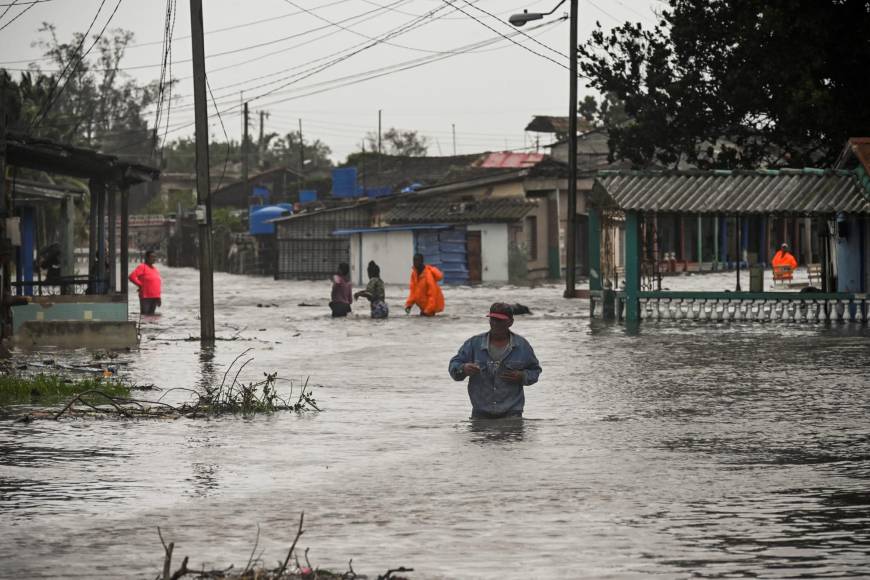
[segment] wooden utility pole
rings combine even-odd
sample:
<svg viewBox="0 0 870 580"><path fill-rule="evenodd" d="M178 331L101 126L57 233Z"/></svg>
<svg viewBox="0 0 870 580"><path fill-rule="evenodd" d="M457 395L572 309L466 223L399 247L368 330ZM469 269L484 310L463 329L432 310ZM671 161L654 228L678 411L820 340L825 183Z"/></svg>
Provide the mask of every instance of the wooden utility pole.
<svg viewBox="0 0 870 580"><path fill-rule="evenodd" d="M302 119L300 118L298 119L299 129L299 149L300 155L299 164L299 176L298 195L301 194L302 189L304 181L304 145L302 125Z"/></svg>
<svg viewBox="0 0 870 580"><path fill-rule="evenodd" d="M248 188L249 170L249 135L248 131L249 127L249 112L248 103L245 101L243 109L244 122L242 148L242 177L243 189L245 196L245 203L247 203L247 198L250 197L250 192Z"/></svg>
<svg viewBox="0 0 870 580"><path fill-rule="evenodd" d="M378 140L377 149L378 157L377 155L378 165L378 176L380 176L381 170L382 141L382 110L379 109L378 114Z"/></svg>
<svg viewBox="0 0 870 580"><path fill-rule="evenodd" d="M566 286L564 295L567 299L576 297L576 244L577 222L577 121L578 111L577 88L577 74L578 70L576 48L578 44L578 8L579 0L571 0L570 8L569 52L571 56L569 64L570 83L569 88L569 123L568 182L566 249Z"/></svg>
<svg viewBox="0 0 870 580"><path fill-rule="evenodd" d="M455 124L451 125L452 129L452 133L453 151L453 156L456 156L456 139Z"/></svg>
<svg viewBox="0 0 870 580"><path fill-rule="evenodd" d="M257 161L257 168L263 168L263 159L265 155L264 128L264 118L268 116L267 112L262 110L259 113L259 131L258 146L257 150L258 154Z"/></svg>
<svg viewBox="0 0 870 580"><path fill-rule="evenodd" d="M212 244L212 219L209 177L208 124L205 63L203 33L203 19L202 0L190 0L190 8L193 72L195 116L196 183L197 197L197 210L199 249L201 342L213 343L215 337Z"/></svg>

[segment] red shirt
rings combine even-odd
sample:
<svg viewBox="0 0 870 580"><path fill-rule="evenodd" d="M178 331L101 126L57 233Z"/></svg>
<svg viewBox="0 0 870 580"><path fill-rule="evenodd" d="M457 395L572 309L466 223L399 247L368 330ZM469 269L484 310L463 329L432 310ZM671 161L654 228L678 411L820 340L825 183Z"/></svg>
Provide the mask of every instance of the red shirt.
<svg viewBox="0 0 870 580"><path fill-rule="evenodd" d="M129 280L134 284L139 287L141 298L161 298L161 277L157 268L142 262L129 276Z"/></svg>

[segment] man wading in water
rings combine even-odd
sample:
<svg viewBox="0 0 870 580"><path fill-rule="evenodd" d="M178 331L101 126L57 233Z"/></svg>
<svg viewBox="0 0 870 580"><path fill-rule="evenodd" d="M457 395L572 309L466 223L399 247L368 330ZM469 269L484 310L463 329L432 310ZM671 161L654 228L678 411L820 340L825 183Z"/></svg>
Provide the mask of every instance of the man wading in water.
<svg viewBox="0 0 870 580"><path fill-rule="evenodd" d="M454 380L461 381L468 377L468 392L472 406L472 418L522 417L524 405L524 387L536 383L542 370L531 346L525 338L509 331L514 321L511 306L504 303L493 303L489 312L490 331L468 339L449 363L449 373Z"/></svg>

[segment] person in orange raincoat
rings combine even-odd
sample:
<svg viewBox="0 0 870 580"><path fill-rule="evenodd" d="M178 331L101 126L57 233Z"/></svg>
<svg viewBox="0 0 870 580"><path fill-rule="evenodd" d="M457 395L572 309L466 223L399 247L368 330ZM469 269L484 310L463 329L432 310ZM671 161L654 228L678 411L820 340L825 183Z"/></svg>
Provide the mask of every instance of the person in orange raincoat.
<svg viewBox="0 0 870 580"><path fill-rule="evenodd" d="M406 303L405 312L409 313L413 305L418 305L421 316L432 316L444 310L444 297L438 282L443 279L443 273L436 267L424 264L423 254L416 253L413 258L413 266L410 278L410 291Z"/></svg>
<svg viewBox="0 0 870 580"><path fill-rule="evenodd" d="M788 244L783 243L780 250L774 255L771 263L774 269L784 266L788 266L793 271L797 268L798 264L794 256L790 253Z"/></svg>

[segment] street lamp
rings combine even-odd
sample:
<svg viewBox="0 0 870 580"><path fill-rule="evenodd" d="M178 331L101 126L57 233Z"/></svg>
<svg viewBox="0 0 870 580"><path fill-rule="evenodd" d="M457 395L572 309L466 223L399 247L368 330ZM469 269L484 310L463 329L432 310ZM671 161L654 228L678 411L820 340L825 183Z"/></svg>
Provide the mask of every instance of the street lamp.
<svg viewBox="0 0 870 580"><path fill-rule="evenodd" d="M569 118L568 141L569 145L568 162L568 189L566 247L566 287L564 295L567 298L575 298L576 274L575 267L576 263L577 199L577 112L577 40L578 0L570 0L570 29L569 54L570 58L569 69L570 78L569 89ZM538 20L556 11L567 0L562 0L548 13L530 13L526 11L510 16L509 20L510 24L519 27L530 21Z"/></svg>

